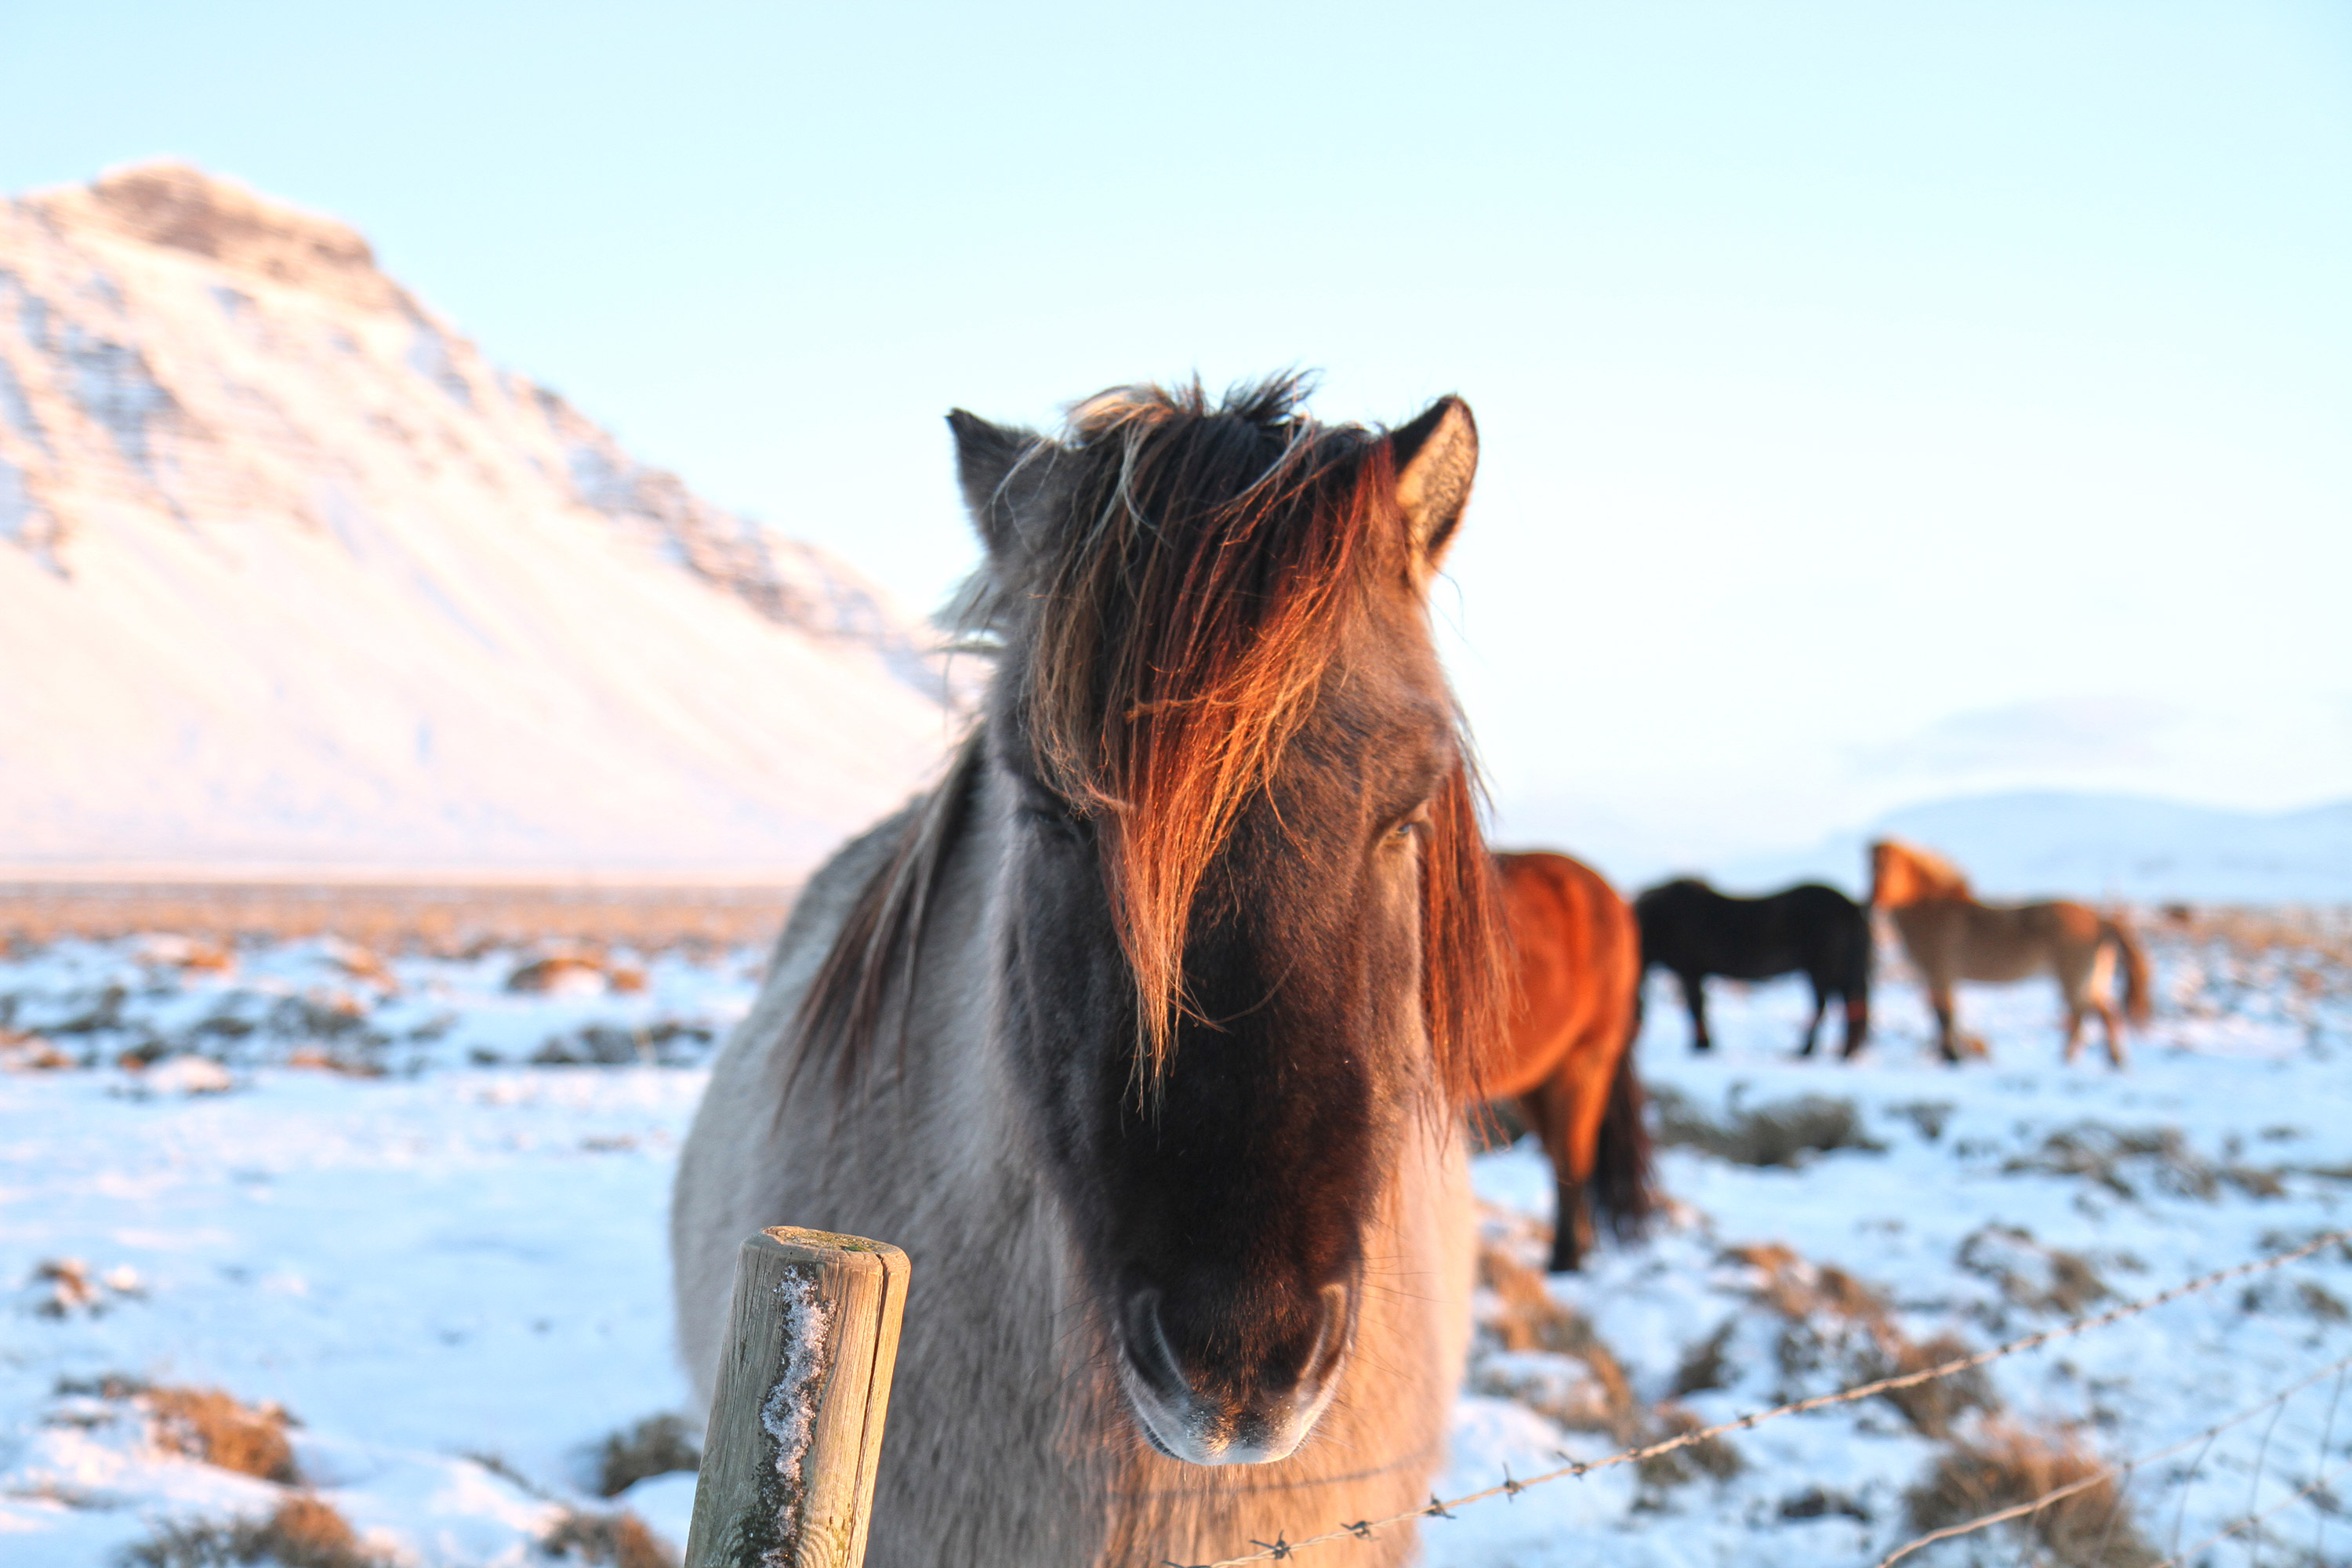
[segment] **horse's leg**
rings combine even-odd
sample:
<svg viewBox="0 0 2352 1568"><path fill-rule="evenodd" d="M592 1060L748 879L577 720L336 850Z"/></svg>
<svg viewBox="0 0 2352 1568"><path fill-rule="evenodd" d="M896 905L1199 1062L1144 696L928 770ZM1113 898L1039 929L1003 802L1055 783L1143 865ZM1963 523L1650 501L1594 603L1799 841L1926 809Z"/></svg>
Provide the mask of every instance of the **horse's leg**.
<svg viewBox="0 0 2352 1568"><path fill-rule="evenodd" d="M1827 1009L1829 994L1821 976L1810 973L1808 977L1811 987L1814 1007L1797 1056L1801 1058L1810 1058L1814 1052L1818 1034Z"/></svg>
<svg viewBox="0 0 2352 1568"><path fill-rule="evenodd" d="M1930 981L1930 1000L1938 1023L1938 1043L1943 1058L1947 1063L1957 1065L1961 1059L1956 1029L1953 993L1948 984Z"/></svg>
<svg viewBox="0 0 2352 1568"><path fill-rule="evenodd" d="M2063 1049L2063 1061L2069 1065L2074 1062L2080 1052L2082 1033L2085 1014L2081 1000L2071 996L2067 1000L2067 1021Z"/></svg>
<svg viewBox="0 0 2352 1568"><path fill-rule="evenodd" d="M1844 1000L1844 1025L1842 1051L1842 1058L1851 1058L1864 1046L1868 1030L1868 1004L1865 998L1848 994Z"/></svg>
<svg viewBox="0 0 2352 1568"><path fill-rule="evenodd" d="M1677 974L1692 1020L1694 1030L1694 1050L1705 1053L1711 1049L1711 1040L1706 1017L1704 983L1704 976L1696 971L1679 971Z"/></svg>
<svg viewBox="0 0 2352 1568"><path fill-rule="evenodd" d="M2103 996L2096 1003L2105 1031L2106 1049L2112 1068L2121 1069L2127 1066L2127 1055L2121 1034L2121 1021L2116 1009L2110 999Z"/></svg>
<svg viewBox="0 0 2352 1568"><path fill-rule="evenodd" d="M1549 1268L1553 1272L1575 1271L1594 1238L1592 1222L1584 1192L1585 1183L1575 1160L1577 1109L1569 1077L1573 1055L1547 1079L1521 1099L1521 1109L1544 1146L1555 1172L1557 1201L1553 1244Z"/></svg>

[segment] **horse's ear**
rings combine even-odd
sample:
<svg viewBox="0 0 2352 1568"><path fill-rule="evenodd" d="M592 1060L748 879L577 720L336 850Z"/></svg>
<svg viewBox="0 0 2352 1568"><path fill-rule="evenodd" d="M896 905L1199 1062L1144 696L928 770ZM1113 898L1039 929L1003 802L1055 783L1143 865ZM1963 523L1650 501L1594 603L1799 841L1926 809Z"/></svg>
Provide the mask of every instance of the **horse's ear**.
<svg viewBox="0 0 2352 1568"><path fill-rule="evenodd" d="M971 517L992 562L1004 563L1016 556L1021 543L1024 506L1041 487L1043 464L1034 461L1034 450L1045 444L1044 438L1026 429L1001 427L958 407L946 416L956 443L960 485Z"/></svg>
<svg viewBox="0 0 2352 1568"><path fill-rule="evenodd" d="M1423 567L1433 569L1450 543L1466 505L1476 467L1478 446L1475 425L1467 404L1451 395L1390 436L1398 479L1398 499Z"/></svg>

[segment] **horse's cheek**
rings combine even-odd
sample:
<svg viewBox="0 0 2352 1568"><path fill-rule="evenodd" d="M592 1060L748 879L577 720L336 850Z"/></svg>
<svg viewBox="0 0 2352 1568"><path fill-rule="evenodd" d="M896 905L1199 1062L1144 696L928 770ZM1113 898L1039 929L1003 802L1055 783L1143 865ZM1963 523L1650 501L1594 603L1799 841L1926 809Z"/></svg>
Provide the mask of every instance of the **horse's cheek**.
<svg viewBox="0 0 2352 1568"><path fill-rule="evenodd" d="M1131 1010L1123 1008L1125 968L1109 937L1107 902L1086 895L1092 880L1030 876L1021 890L1033 913L1009 959L1011 973L1003 1031L1013 1060L1013 1077L1039 1145L1066 1199L1102 1160L1106 1131L1100 1112L1112 1065L1125 1057L1102 1047L1105 1040L1132 1035Z"/></svg>

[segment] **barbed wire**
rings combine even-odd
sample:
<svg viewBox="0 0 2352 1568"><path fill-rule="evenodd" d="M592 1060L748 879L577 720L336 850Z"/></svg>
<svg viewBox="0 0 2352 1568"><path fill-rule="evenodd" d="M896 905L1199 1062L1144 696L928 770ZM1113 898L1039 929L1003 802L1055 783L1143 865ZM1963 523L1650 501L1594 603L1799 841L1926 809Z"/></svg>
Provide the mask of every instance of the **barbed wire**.
<svg viewBox="0 0 2352 1568"><path fill-rule="evenodd" d="M2352 1242L2352 1229L2325 1233L2294 1248L2203 1275L2099 1314L1915 1371L1885 1377L1830 1394L1796 1400L1589 1461L1573 1461L1522 1479L1508 1476L1491 1487L1442 1500L1433 1494L1428 1503L1381 1518L1342 1522L1335 1528L1292 1542L1280 1534L1274 1543L1252 1541L1257 1551L1191 1566L1162 1559L1164 1568L1244 1568L1248 1564L1287 1560L1304 1549L1346 1540L1371 1540L1380 1531L1422 1517L1451 1518L1453 1510L1566 1479L1579 1479L1604 1469L1654 1458L1776 1419L1859 1401L1960 1373L2025 1352L2104 1328L2180 1299L2296 1262L2329 1247Z"/></svg>
<svg viewBox="0 0 2352 1568"><path fill-rule="evenodd" d="M2249 1407L2164 1447L2098 1470L2045 1492L2037 1498L1922 1534L1895 1549L1877 1562L1874 1568L1885 1568L1930 1545L2042 1511L2050 1505L2202 1443L2208 1443L2220 1433L2273 1408L2281 1409L2294 1395L2332 1375L2352 1370L2352 1356L2347 1356ZM2221 1537L2217 1536L2157 1566L2164 1568L2193 1555ZM2240 1521L2241 1527L2265 1514Z"/></svg>
<svg viewBox="0 0 2352 1568"><path fill-rule="evenodd" d="M2235 1521L2204 1539L2186 1552L2164 1560L2155 1568L2179 1568L2210 1546L2288 1508L2325 1488L2328 1482L2352 1469L2352 1462L2338 1466L2260 1514L2251 1514Z"/></svg>

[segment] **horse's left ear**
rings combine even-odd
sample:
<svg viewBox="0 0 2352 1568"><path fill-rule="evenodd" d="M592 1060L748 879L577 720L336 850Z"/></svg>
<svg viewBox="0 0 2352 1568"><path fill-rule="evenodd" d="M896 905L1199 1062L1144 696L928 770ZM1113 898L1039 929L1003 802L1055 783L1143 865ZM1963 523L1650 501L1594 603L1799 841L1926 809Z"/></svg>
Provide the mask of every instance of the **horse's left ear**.
<svg viewBox="0 0 2352 1568"><path fill-rule="evenodd" d="M1448 395L1390 437L1398 477L1398 498L1423 567L1433 570L1450 543L1467 502L1476 466L1478 445L1475 425L1468 405L1460 397Z"/></svg>
<svg viewBox="0 0 2352 1568"><path fill-rule="evenodd" d="M946 416L956 444L959 479L970 514L993 567L1002 573L1017 563L1024 547L1024 511L1032 508L1045 466L1034 460L1045 440L1030 430L997 426L958 407Z"/></svg>

